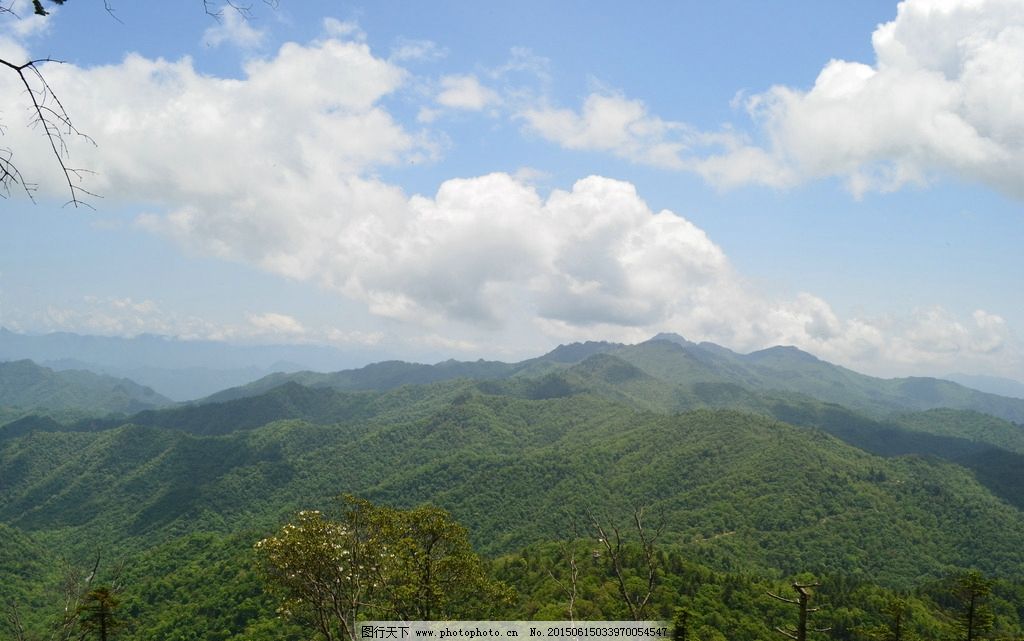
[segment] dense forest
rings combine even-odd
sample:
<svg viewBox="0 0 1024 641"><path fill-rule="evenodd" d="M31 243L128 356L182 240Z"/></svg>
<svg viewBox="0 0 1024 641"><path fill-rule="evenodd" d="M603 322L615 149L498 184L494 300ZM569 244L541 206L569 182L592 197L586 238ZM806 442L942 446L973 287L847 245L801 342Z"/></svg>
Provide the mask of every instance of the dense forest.
<svg viewBox="0 0 1024 641"><path fill-rule="evenodd" d="M775 597L795 600L794 584L810 586L816 639L929 639L1024 638L1024 430L1019 423L1024 401L988 395L935 379L874 380L786 347L744 355L664 336L640 345L574 344L523 363L447 362L432 366L392 362L334 374L278 375L192 403L133 412L74 403L77 387L48 409L44 395L26 392L0 414L0 588L7 638L93 638L132 639L305 639L330 632L317 627L299 583L284 581L280 563L306 563L311 573L324 559L304 553L329 540L357 555L386 549L393 561L371 564L362 586L379 584L356 618L567 619L656 619L674 622L682 639L776 639L796 624L797 606ZM419 580L414 559L433 558L440 564L430 580Z"/></svg>

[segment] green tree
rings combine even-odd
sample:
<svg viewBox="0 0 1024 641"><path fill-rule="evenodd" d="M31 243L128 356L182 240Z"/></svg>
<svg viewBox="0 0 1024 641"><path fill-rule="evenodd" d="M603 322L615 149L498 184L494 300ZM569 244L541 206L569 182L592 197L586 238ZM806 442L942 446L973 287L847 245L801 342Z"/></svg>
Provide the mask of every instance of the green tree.
<svg viewBox="0 0 1024 641"><path fill-rule="evenodd" d="M445 510L432 506L422 506L409 511L380 510L381 526L390 549L386 582L390 608L396 617L403 620L449 619L469 615L481 616L480 611L484 604L511 601L511 593L504 585L489 578L487 568L471 546L466 529L452 518Z"/></svg>
<svg viewBox="0 0 1024 641"><path fill-rule="evenodd" d="M689 633L691 613L685 608L679 607L676 611L673 624L673 641L689 641L690 637Z"/></svg>
<svg viewBox="0 0 1024 641"><path fill-rule="evenodd" d="M341 520L333 522L319 511L300 511L295 522L284 525L277 535L255 543L267 580L284 598L278 613L312 626L328 641L357 638L355 624L361 613L375 605L383 574L382 561L386 548L378 529L374 506L368 502L349 498Z"/></svg>
<svg viewBox="0 0 1024 641"><path fill-rule="evenodd" d="M962 608L959 619L960 627L965 636L966 641L973 641L978 638L981 633L991 628L994 620L994 616L986 601L992 590L993 581L986 578L978 571L970 571L959 576L954 580L952 591Z"/></svg>
<svg viewBox="0 0 1024 641"><path fill-rule="evenodd" d="M102 586L89 591L85 596L79 612L80 629L83 633L83 637L91 633L100 641L108 641L112 632L118 625L118 621L114 614L119 602L109 587Z"/></svg>
<svg viewBox="0 0 1024 641"><path fill-rule="evenodd" d="M512 591L503 584L491 579L482 560L473 552L466 530L445 511L429 505L406 511L376 506L368 501L346 495L341 520L331 520L319 511L300 511L294 523L286 524L278 533L255 544L268 583L284 597L279 613L310 625L326 640L357 639L356 622L367 616L413 620L425 620L483 616L495 604L512 602Z"/></svg>

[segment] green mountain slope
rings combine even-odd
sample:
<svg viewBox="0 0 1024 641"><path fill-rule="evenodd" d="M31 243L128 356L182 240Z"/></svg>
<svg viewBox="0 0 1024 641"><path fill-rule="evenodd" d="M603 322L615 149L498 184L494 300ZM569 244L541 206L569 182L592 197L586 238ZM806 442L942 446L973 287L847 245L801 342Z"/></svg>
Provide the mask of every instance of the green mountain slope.
<svg viewBox="0 0 1024 641"><path fill-rule="evenodd" d="M498 380L546 376L600 356L615 356L675 390L683 390L675 405L690 408L707 400L705 396L726 396L712 404L727 401L730 394L748 392L796 394L838 404L880 418L895 413L945 408L977 411L1024 425L1024 399L1004 397L980 392L949 381L927 378L882 379L864 375L819 359L794 347L775 347L744 355L710 343L695 344L673 334L660 334L653 339L636 345L593 342L564 345L543 356L518 363L447 361L433 365L416 364L391 361L329 374L306 372L272 375L249 384L218 393L199 403L219 402L257 395L288 382L342 390L386 390L404 386L459 379Z"/></svg>
<svg viewBox="0 0 1024 641"><path fill-rule="evenodd" d="M298 509L327 508L336 494L347 491L396 508L431 502L450 510L469 530L477 550L504 559L496 565L533 596L508 611L511 618L557 612L550 601L557 590L536 556L590 512L609 522L626 523L636 505L665 527L660 541L680 559L672 588L705 608L698 618L708 629L729 633L742 623L744 639L761 638L772 611L750 600L774 580L804 572L840 578L834 595L880 616L878 589L854 598L852 586L881 584L894 589L915 589L918 607L940 608L942 597L923 592L966 567L1008 580L1024 575L1024 428L994 416L960 408L911 411L926 403L982 403L986 398L960 388L866 378L787 347L742 356L720 347L666 336L639 345L573 344L520 364L447 362L432 366L392 362L339 373L275 376L198 404L140 411L127 418L94 418L71 423L16 411L0 433L0 595L46 610L47 586L59 581L58 557L86 558L101 549L108 558L130 558L132 624L123 633L133 639L190 629L189 638L244 639L302 638L300 632L272 620L247 547ZM613 613L614 585L594 574L586 599L599 614ZM713 610L724 603L770 613L756 620ZM1005 629L1017 632L1012 585L1006 583ZM923 632L946 634L950 621L930 614ZM849 604L842 638L855 639Z"/></svg>
<svg viewBox="0 0 1024 641"><path fill-rule="evenodd" d="M993 573L1024 572L1024 513L995 496L964 467L937 460L878 457L817 431L746 413L703 410L676 415L642 412L586 392L534 398L482 393L474 382L455 382L426 388L405 388L386 393L352 393L305 389L305 411L330 425L288 419L233 431L224 427L195 434L153 426L129 425L92 432L34 432L0 443L0 521L56 542L108 541L132 550L191 531L231 532L240 527L268 527L293 509L319 504L342 490L403 507L431 501L449 509L474 533L476 546L490 553L507 552L558 533L569 516L593 509L621 515L641 503L665 514L668 538L710 561L736 563L763 571L844 571L899 585L921 575L940 575L952 567L977 566ZM206 407L219 421L243 414L241 402L261 409L266 397ZM615 375L633 379L635 371L614 369Z"/></svg>
<svg viewBox="0 0 1024 641"><path fill-rule="evenodd" d="M170 405L171 401L150 389L127 379L120 379L77 370L57 371L37 365L29 360L0 362L0 406L27 408L40 408L46 410L77 410L93 414L132 413L147 409Z"/></svg>

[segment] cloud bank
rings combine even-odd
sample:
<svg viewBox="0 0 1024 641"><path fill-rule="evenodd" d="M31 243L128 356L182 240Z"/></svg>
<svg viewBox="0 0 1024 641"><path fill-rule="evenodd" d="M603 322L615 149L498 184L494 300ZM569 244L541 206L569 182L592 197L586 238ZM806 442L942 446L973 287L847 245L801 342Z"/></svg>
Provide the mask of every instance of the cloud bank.
<svg viewBox="0 0 1024 641"><path fill-rule="evenodd" d="M120 201L150 204L138 224L190 248L298 280L316 282L326 291L360 303L375 316L403 324L424 343L469 350L509 340L529 351L557 341L601 338L636 342L664 330L745 350L793 343L831 360L867 368L976 363L1020 369L1020 352L1002 317L981 309L969 319L954 318L940 308L911 311L902 318L840 318L826 301L807 292L781 299L765 297L738 274L721 248L678 212L651 210L631 183L593 175L545 195L515 176L498 173L444 180L433 195L412 195L378 177L379 168L423 161L436 153L431 131L409 131L382 105L411 81L408 70L373 54L357 32L330 23L327 38L304 45L287 43L272 56L247 62L241 80L199 74L188 58L172 62L129 55L119 64L85 69L67 65L44 69L99 149L74 148L79 163L98 170L90 188ZM519 114L534 131L569 147L610 151L643 163L699 167L725 181L763 180L784 183L810 171L847 174L865 188L880 188L919 177L936 165L941 141L971 168L989 167L992 143L1017 155L1010 142L1024 140L1019 121L1005 116L1024 103L975 105L971 118L989 137L940 135L924 124L905 132L883 127L906 97L897 88L927 57L913 25L950 30L948 52L928 56L928 67L914 72L926 84L967 83L966 60L983 75L990 46L961 36L987 29L1016 47L1015 31L996 20L980 20L973 9L924 11L920 2L903 5L898 19L875 32L878 68L832 62L809 93L779 87L750 100L774 138L770 150L744 146L733 133L707 135L651 115L641 103L618 96L590 97L581 114L547 109ZM450 76L437 100L453 108L480 109L497 100L472 76ZM247 334L308 335L301 319L269 312L247 317ZM28 128L9 128L19 149L29 149L24 168L41 173L51 164ZM854 129L865 128L865 138L822 124L842 106ZM711 145L730 148L727 154L695 161L687 151ZM951 106L918 85L913 104ZM1008 180L1021 168L999 164L998 173ZM765 162L776 164L774 178L764 179ZM865 108L885 96L891 101L872 112ZM816 146L802 141L812 134L827 141ZM957 105L974 104L962 91Z"/></svg>

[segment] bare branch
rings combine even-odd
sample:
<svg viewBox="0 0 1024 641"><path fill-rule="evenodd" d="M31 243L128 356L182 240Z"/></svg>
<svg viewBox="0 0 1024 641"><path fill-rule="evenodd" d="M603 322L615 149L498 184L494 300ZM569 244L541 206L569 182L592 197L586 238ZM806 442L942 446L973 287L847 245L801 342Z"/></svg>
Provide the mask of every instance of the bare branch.
<svg viewBox="0 0 1024 641"><path fill-rule="evenodd" d="M96 145L93 139L76 128L59 98L55 94L38 67L40 63L49 62L62 64L62 61L49 58L41 58L18 65L0 58L0 65L8 68L15 72L20 80L30 101L33 114L30 126L41 129L60 168L71 195L69 203L75 206L88 205L82 200L82 196L99 196L79 186L85 170L72 167L67 164L67 147L66 136L76 136ZM12 153L8 149L8 154L0 163L4 167L0 171L0 179L9 194L9 184L19 183L28 191L33 191L25 182L20 172L13 166Z"/></svg>
<svg viewBox="0 0 1024 641"><path fill-rule="evenodd" d="M567 544L564 540L559 542L560 548L569 565L569 586L567 586L555 576L551 569L548 569L548 574L568 597L569 601L567 609L570 621L575 621L574 615L575 611L575 603L577 596L577 587L579 571L576 555L576 546L579 536L576 521L572 520L572 538Z"/></svg>
<svg viewBox="0 0 1024 641"><path fill-rule="evenodd" d="M782 597L774 594L770 592L767 592L768 595L778 600L789 603L799 605L799 601Z"/></svg>
<svg viewBox="0 0 1024 641"><path fill-rule="evenodd" d="M647 568L647 586L643 596L630 593L626 586L626 578L623 566L623 543L621 534L617 526L610 526L614 537L614 547L607 532L592 513L588 511L588 517L607 553L618 584L619 592L627 606L634 620L642 620L648 603L652 597L657 579L657 561L654 551L654 545L664 526L664 522L656 529L654 536L648 537L643 527L643 507L634 509L634 524L636 528Z"/></svg>
<svg viewBox="0 0 1024 641"><path fill-rule="evenodd" d="M250 19L252 15L252 9L251 5L244 5L239 3L234 0L223 0L223 6L217 7L218 3L208 0L203 0L203 4L205 13L219 22L223 17L224 7L228 8L233 10L246 20ZM277 6L275 2L270 6Z"/></svg>
<svg viewBox="0 0 1024 641"><path fill-rule="evenodd" d="M16 602L12 597L8 604L8 610L6 614L6 619L9 627L13 632L15 641L27 641L26 632L21 618L19 609Z"/></svg>
<svg viewBox="0 0 1024 641"><path fill-rule="evenodd" d="M115 15L115 11L112 5L109 0L104 0L104 7L108 14L115 20L119 23L124 24L124 22L120 18Z"/></svg>
<svg viewBox="0 0 1024 641"><path fill-rule="evenodd" d="M76 128L63 104L51 88L38 67L44 62L63 63L51 58L33 60L20 64L0 58L0 68L5 67L16 73L29 98L32 115L30 127L41 129L62 173L70 195L66 205L93 207L84 199L88 197L100 198L99 195L81 186L83 175L91 172L68 164L67 137L79 137L95 145L93 139ZM31 201L35 202L34 194L37 190L37 184L27 182L15 163L13 148L1 148L0 153L0 197L8 197L13 186L20 186ZM251 5L243 4L236 0L202 0L204 11L219 22L223 15L224 7L233 10L247 20L251 18ZM49 16L42 0L32 0L33 14L41 16ZM116 21L123 23L115 13L112 0L104 0L103 5L108 14ZM6 6L0 4L0 14L6 14L18 19L22 19L13 9L13 3ZM263 0L264 4L272 8L278 7L278 0ZM52 4L63 5L66 0L49 0ZM0 135L5 131L0 123Z"/></svg>

